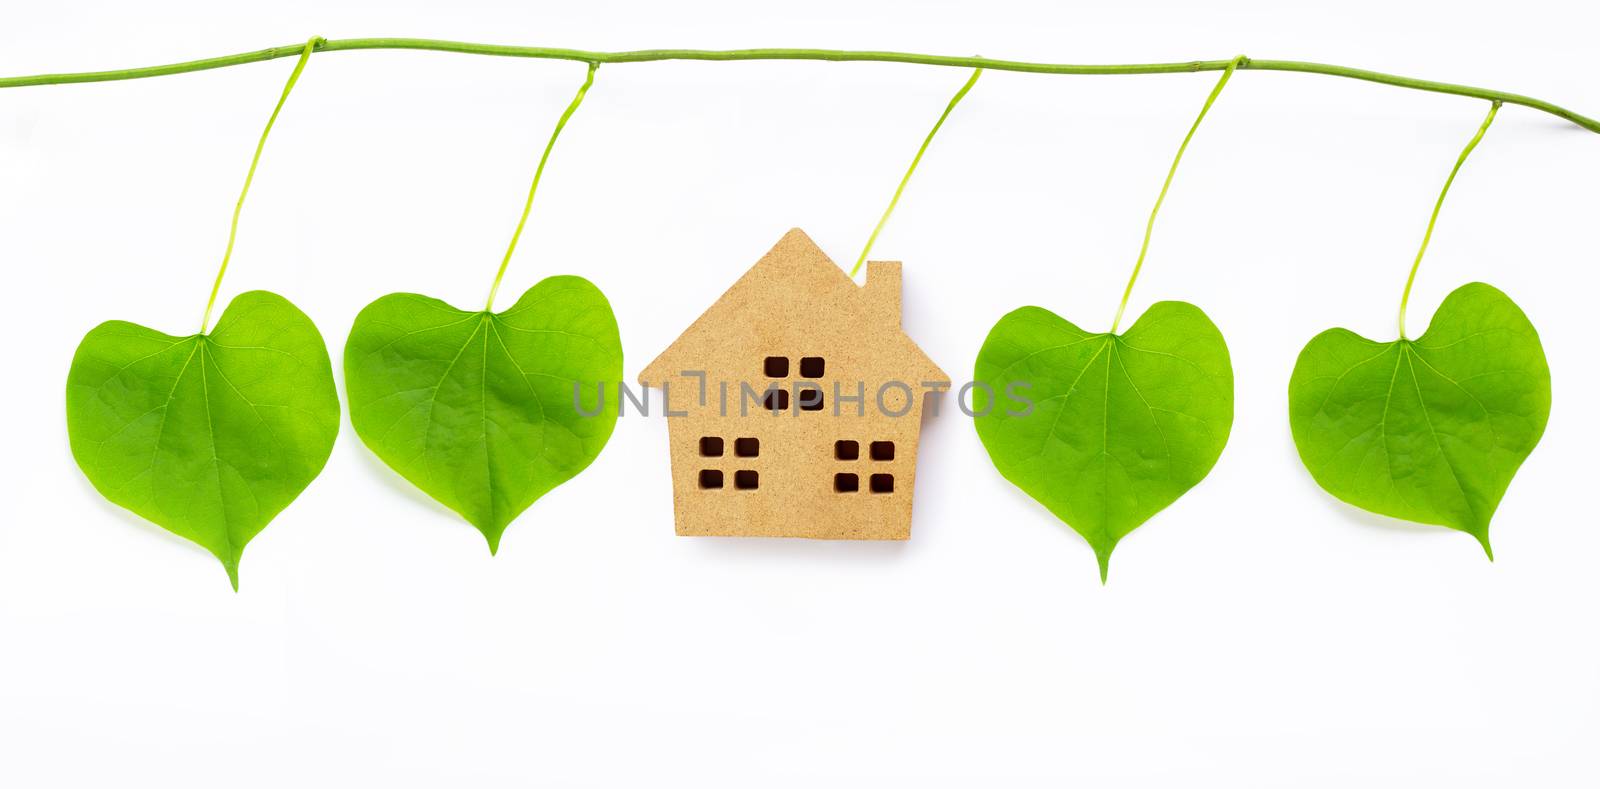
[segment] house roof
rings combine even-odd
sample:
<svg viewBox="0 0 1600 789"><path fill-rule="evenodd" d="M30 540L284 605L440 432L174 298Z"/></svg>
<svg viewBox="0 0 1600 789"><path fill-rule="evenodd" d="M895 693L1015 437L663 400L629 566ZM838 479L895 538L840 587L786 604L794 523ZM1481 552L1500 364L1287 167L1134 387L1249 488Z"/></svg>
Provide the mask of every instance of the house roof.
<svg viewBox="0 0 1600 789"><path fill-rule="evenodd" d="M728 351L728 343L718 338L727 336L718 328L749 326L761 322L786 326L807 326L850 335L850 343L870 344L891 368L881 371L912 383L929 382L949 383L949 378L901 328L899 263L868 262L868 282L860 287L801 230L794 227L638 375L640 383L662 383L686 369L694 369Z"/></svg>

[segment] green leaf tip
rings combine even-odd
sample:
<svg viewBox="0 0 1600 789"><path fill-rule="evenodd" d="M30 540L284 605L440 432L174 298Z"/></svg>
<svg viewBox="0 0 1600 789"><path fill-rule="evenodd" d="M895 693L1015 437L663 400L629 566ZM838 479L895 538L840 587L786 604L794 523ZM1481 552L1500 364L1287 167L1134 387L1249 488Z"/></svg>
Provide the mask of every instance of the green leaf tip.
<svg viewBox="0 0 1600 789"><path fill-rule="evenodd" d="M1447 295L1424 334L1414 340L1373 341L1341 328L1320 333L1301 352L1288 386L1290 426L1300 458L1317 483L1334 497L1370 512L1415 522L1443 526L1472 534L1493 562L1488 533L1491 519L1515 474L1543 436L1551 406L1551 380L1547 361L1536 330L1521 309L1504 293L1485 283L1469 283Z"/></svg>
<svg viewBox="0 0 1600 789"><path fill-rule="evenodd" d="M1195 305L1171 301L1156 303L1123 334L1089 333L1046 309L1026 306L1005 315L991 330L975 361L974 426L998 471L1085 538L1095 553L1103 584L1107 580L1111 553L1118 541L1206 478L1226 445L1233 419L1233 372L1226 344L1218 328Z"/></svg>
<svg viewBox="0 0 1600 789"><path fill-rule="evenodd" d="M365 307L356 319L345 348L344 366L351 421L362 442L389 467L477 528L496 555L504 529L539 498L587 468L607 443L616 424L623 357L616 320L605 295L586 278L556 275L539 282L504 312L465 311L428 296L404 293L386 295Z"/></svg>
<svg viewBox="0 0 1600 789"><path fill-rule="evenodd" d="M326 346L312 321L282 296L254 290L235 297L209 335L172 336L132 323L111 320L90 331L79 345L68 374L66 397L67 426L73 457L89 481L106 499L210 551L224 566L236 590L239 558L247 544L318 476L332 452L341 416Z"/></svg>

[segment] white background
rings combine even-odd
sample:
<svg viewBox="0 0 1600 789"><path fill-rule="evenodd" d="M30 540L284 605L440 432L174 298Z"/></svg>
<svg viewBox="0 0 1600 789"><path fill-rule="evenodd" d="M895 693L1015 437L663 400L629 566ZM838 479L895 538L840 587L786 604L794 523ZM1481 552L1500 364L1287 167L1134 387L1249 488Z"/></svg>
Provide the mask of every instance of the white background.
<svg viewBox="0 0 1600 789"><path fill-rule="evenodd" d="M141 81L0 91L0 256L6 291L0 518L0 785L767 786L1035 786L1594 786L1600 779L1600 652L1594 462L1600 138L1535 111L1508 106L1455 183L1412 301L1413 333L1454 286L1481 278L1509 292L1541 330L1556 387L1549 428L1494 519L1495 564L1464 534L1367 516L1321 493L1298 463L1287 429L1285 386L1300 346L1332 325L1391 340L1400 289L1440 183L1487 108L1481 101L1310 75L1240 72L1197 135L1169 196L1129 316L1166 297L1199 303L1227 335L1236 371L1237 413L1230 445L1208 480L1122 543L1103 589L1086 543L995 473L966 417L939 417L924 428L913 540L901 545L675 538L663 420L625 418L593 467L525 512L492 559L480 535L377 463L346 427L322 476L249 547L237 595L210 555L102 501L74 467L65 436L62 389L75 344L96 323L118 317L181 335L197 327L250 151L293 60ZM0 75L131 67L332 37L399 35L596 48L797 46L889 49L1085 63L1269 57L1324 61L1520 91L1600 116L1593 3L1204 3L523 2L11 3L0 26ZM666 63L607 66L555 152L501 303L550 273L581 273L606 291L619 317L631 377L790 226L802 226L839 261L852 261L916 147L965 72L895 64ZM224 299L256 287L283 293L318 321L336 361L356 311L384 292L418 291L474 308L487 290L550 126L583 76L581 64L418 52L347 52L315 55L272 136L246 209ZM1093 329L1108 325L1170 156L1217 75L1067 77L987 73L936 140L874 255L906 262L906 327L938 363L964 381L989 326L1013 307L1037 303Z"/></svg>

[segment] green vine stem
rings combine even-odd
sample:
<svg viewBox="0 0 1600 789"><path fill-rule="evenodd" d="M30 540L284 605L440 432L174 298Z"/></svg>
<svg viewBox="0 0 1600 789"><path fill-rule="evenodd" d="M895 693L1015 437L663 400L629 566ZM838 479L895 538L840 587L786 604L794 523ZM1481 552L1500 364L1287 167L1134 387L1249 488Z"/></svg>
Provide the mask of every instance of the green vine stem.
<svg viewBox="0 0 1600 789"><path fill-rule="evenodd" d="M559 136L567 123L581 104L588 90L593 83L599 64L590 62L585 79L572 100L559 118L554 128L539 160L530 186L524 208L488 294L484 312L491 312L497 292L530 214L536 192L549 157Z"/></svg>
<svg viewBox="0 0 1600 789"><path fill-rule="evenodd" d="M233 212L225 252L203 315L200 333L205 334L210 317L234 248L241 211L269 135L277 118L318 43L325 40L315 36L303 45L299 58L286 83L282 93L263 130L255 150L242 188Z"/></svg>
<svg viewBox="0 0 1600 789"><path fill-rule="evenodd" d="M1236 69L1296 72L1343 77L1406 88L1471 97L1529 107L1561 118L1600 134L1600 122L1543 100L1498 90L1406 77L1358 68L1301 61L1256 59L1195 61L1166 63L1093 65L1061 64L895 52L812 49L769 49L711 50L666 49L606 52L559 48L499 45L412 38L363 38L319 41L315 49L321 52L380 49L426 50L495 56L570 60L588 63L607 64L678 60L723 61L758 60L803 60L845 62L890 62L1032 73L1092 75L1183 73ZM301 47L297 44L223 56L141 68L0 78L0 88L135 79L234 66L296 55Z"/></svg>
<svg viewBox="0 0 1600 789"><path fill-rule="evenodd" d="M1426 228L1424 236L1403 290L1398 316L1398 325L1400 340L1407 340L1406 325L1407 307L1417 273L1430 241L1439 214L1446 196L1456 176L1469 155L1483 138L1496 116L1501 103L1497 101L1492 103L1485 119L1460 154L1447 178L1436 202Z"/></svg>
<svg viewBox="0 0 1600 789"><path fill-rule="evenodd" d="M1114 335L1123 316L1147 254L1156 219L1186 149L1206 115L1235 71L1235 66L1246 59L1242 55L1235 58L1225 70L1210 93L1177 151L1148 219L1139 253L1115 316L1110 331Z"/></svg>
<svg viewBox="0 0 1600 789"><path fill-rule="evenodd" d="M973 87L983 72L982 68L974 70L971 76L952 98L924 140L895 191L889 203L867 241L850 272L853 279L860 271L880 233L889 219L914 172L940 128L955 108Z"/></svg>

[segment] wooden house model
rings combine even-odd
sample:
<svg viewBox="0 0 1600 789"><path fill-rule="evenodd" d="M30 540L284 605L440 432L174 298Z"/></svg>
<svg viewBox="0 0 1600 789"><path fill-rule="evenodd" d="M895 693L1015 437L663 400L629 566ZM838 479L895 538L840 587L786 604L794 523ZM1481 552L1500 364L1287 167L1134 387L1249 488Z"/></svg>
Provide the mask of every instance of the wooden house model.
<svg viewBox="0 0 1600 789"><path fill-rule="evenodd" d="M679 535L800 537L826 539L904 539L909 538L919 432L926 395L950 387L949 379L901 329L901 265L897 262L868 262L866 283L860 287L798 228L786 235L640 374L640 384L663 389L670 443L676 529Z"/></svg>

